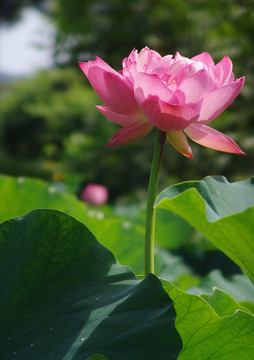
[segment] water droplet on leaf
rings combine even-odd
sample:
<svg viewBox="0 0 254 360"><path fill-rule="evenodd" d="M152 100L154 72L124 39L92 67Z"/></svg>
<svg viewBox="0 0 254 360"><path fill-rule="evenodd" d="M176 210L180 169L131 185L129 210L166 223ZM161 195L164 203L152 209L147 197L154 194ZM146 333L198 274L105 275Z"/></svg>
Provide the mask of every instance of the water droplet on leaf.
<svg viewBox="0 0 254 360"><path fill-rule="evenodd" d="M55 187L51 186L48 191L49 191L50 194L53 194L58 191L57 190Z"/></svg>
<svg viewBox="0 0 254 360"><path fill-rule="evenodd" d="M132 226L133 225L129 222L126 221L122 223L122 228L126 230L130 229Z"/></svg>
<svg viewBox="0 0 254 360"><path fill-rule="evenodd" d="M18 177L17 182L18 180L18 184L23 184L25 182L25 178L23 177Z"/></svg>

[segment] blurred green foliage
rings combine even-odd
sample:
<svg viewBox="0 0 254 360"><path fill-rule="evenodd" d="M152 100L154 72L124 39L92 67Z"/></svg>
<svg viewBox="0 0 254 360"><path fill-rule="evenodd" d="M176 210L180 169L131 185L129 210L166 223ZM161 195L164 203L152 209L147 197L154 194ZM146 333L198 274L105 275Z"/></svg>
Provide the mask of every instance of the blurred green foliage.
<svg viewBox="0 0 254 360"><path fill-rule="evenodd" d="M129 194L132 198L141 194L147 185L154 141L153 133L138 142L117 148L105 149L105 145L119 127L105 118L95 109L95 105L101 103L81 72L78 68L77 60L85 61L99 55L116 69L120 69L122 60L135 47L139 50L146 45L158 51L163 55L177 51L186 56L191 57L202 51L209 51L216 62L226 55L232 58L236 77L246 75L246 83L242 92L233 104L217 119L211 125L234 139L246 153L246 157L216 152L191 143L194 154L194 160L185 159L167 144L161 176L161 189L178 181L193 179L199 179L207 175L221 174L227 176L231 181L253 176L254 143L253 126L254 105L252 91L254 76L254 45L251 37L254 32L254 13L251 9L253 4L251 0L217 0L210 2L203 0L161 0L155 1L149 0L121 2L116 0L99 1L85 0L55 0L50 3L46 1L44 8L56 26L55 51L56 65L66 67L38 74L32 78L6 87L1 95L0 122L0 158L1 172L16 175L29 175L66 182L78 193L84 184L91 181L105 184L109 189L112 200L122 195Z"/></svg>
<svg viewBox="0 0 254 360"><path fill-rule="evenodd" d="M149 173L149 162L146 161L147 157L144 141L133 144L128 147L106 150L105 145L118 127L104 117L96 110L95 105L100 101L94 91L85 85L85 78L81 72L66 69L40 73L31 79L22 81L14 84L7 89L1 99L0 122L0 150L1 172L16 175L31 175L51 180L68 182L74 186L74 190L79 191L78 186L91 181L102 182L111 189L112 199L120 194L131 192L132 188L142 188L147 181ZM152 157L152 144L148 151Z"/></svg>

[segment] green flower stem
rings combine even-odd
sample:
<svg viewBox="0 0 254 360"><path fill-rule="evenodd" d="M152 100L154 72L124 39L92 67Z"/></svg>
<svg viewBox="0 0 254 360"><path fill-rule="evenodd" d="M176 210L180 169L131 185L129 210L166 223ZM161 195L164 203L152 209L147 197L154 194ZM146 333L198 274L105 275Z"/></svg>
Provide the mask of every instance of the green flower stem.
<svg viewBox="0 0 254 360"><path fill-rule="evenodd" d="M162 131L158 130L158 131L156 144L153 157L148 188L147 202L146 213L145 241L145 273L146 277L149 273L154 273L154 246L155 224L155 212L154 205L157 195L159 179L160 170L163 154L166 137L166 133Z"/></svg>

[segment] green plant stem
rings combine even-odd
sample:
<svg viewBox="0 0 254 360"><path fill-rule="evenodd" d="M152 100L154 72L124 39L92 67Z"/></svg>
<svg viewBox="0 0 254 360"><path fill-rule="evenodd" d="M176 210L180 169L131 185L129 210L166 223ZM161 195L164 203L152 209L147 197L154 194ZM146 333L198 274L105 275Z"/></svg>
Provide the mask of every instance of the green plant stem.
<svg viewBox="0 0 254 360"><path fill-rule="evenodd" d="M155 212L154 205L157 195L158 185L159 181L159 177L165 142L166 138L166 133L162 131L158 130L156 145L155 148L152 162L149 182L147 199L146 216L145 239L145 273L146 277L149 273L154 273L154 246L155 224Z"/></svg>

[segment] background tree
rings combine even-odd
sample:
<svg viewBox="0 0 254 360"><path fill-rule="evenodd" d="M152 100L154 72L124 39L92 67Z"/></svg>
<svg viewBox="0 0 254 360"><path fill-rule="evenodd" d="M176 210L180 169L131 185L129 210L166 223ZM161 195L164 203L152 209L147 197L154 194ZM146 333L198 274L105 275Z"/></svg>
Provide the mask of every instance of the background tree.
<svg viewBox="0 0 254 360"><path fill-rule="evenodd" d="M0 22L3 22L12 23L18 20L19 20L20 14L22 9L26 7L35 7L40 9L44 11L45 13L46 9L46 1L44 0L1 0L0 5Z"/></svg>

